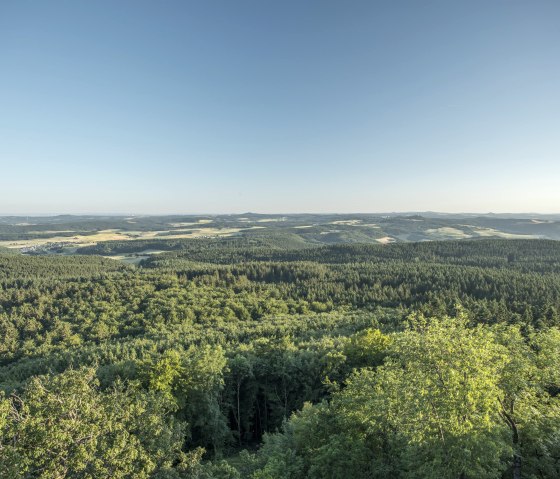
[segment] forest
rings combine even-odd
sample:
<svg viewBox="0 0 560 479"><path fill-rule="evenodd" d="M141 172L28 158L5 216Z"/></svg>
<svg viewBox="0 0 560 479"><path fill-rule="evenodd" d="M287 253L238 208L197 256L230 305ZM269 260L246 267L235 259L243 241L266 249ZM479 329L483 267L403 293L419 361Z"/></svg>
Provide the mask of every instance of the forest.
<svg viewBox="0 0 560 479"><path fill-rule="evenodd" d="M0 478L302 479L306 478L551 479L560 477L560 243L553 240L484 239L385 244L309 244L284 231L268 235L102 242L71 255L27 255L0 250ZM163 250L132 265L105 256L141 251L155 245Z"/></svg>

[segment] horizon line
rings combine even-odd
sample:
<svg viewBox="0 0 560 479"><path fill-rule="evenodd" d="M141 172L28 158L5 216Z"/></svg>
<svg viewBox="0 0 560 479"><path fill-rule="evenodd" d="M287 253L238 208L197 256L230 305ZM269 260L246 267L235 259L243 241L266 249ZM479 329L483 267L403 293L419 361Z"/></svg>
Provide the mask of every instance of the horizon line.
<svg viewBox="0 0 560 479"><path fill-rule="evenodd" d="M221 212L217 213L205 212L172 212L150 213L112 212L83 212L61 213L54 212L44 213L0 213L0 217L6 218L13 217L47 217L70 216L102 216L125 217L147 217L170 216L231 216L254 215L292 216L299 215L374 215L378 216L393 215L419 215L426 214L449 215L477 215L490 216L507 215L511 216L518 215L531 216L529 215L544 216L560 216L560 212L552 213L544 213L532 211L525 212L517 211L503 211L499 212L491 211L480 212L474 211L461 211L453 212L449 211L427 210L399 210L401 211L359 212L354 211L342 212L316 212L310 211L288 212L258 212L254 211L234 212Z"/></svg>

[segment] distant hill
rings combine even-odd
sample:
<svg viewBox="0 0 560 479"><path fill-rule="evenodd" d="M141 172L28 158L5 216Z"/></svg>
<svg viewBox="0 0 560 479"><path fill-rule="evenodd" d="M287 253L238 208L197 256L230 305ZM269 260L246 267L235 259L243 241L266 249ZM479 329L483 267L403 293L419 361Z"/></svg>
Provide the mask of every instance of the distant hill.
<svg viewBox="0 0 560 479"><path fill-rule="evenodd" d="M181 249L184 242L214 238L252 238L259 244L280 244L294 248L322 245L365 243L391 243L494 238L517 239L545 239L560 240L560 215L498 214L451 214L432 212L412 213L362 214L267 214L250 213L231 215L109 216L78 216L66 215L50 217L0 217L0 247L25 253L40 254L53 252L70 254L81 253L111 254L118 249L127 253L153 249L160 250Z"/></svg>

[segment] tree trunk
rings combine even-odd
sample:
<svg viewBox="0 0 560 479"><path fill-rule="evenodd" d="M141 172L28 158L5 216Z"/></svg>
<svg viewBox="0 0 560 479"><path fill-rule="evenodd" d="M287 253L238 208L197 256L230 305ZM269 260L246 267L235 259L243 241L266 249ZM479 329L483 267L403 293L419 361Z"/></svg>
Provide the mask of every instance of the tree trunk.
<svg viewBox="0 0 560 479"><path fill-rule="evenodd" d="M505 400L498 399L502 407L501 415L510 428L512 433L512 443L514 452L512 460L512 479L521 479L521 473L522 459L519 450L519 432L514 417L514 403L512 400L507 408Z"/></svg>
<svg viewBox="0 0 560 479"><path fill-rule="evenodd" d="M514 448L513 462L512 466L513 470L513 474L512 475L513 479L521 479L521 462L522 464L521 456L519 453L519 435L517 427L515 423L512 418L511 422L512 424L512 440Z"/></svg>
<svg viewBox="0 0 560 479"><path fill-rule="evenodd" d="M238 382L237 385L237 413L238 433L238 437L239 445L241 445L241 430L240 401L240 382Z"/></svg>
<svg viewBox="0 0 560 479"><path fill-rule="evenodd" d="M513 461L513 479L521 479L521 457L517 452L514 454Z"/></svg>

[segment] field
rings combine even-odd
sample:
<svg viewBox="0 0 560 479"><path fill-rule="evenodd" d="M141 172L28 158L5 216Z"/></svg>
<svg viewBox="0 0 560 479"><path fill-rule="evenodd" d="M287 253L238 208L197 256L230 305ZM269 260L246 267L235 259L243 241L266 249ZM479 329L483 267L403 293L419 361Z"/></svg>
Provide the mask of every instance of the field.
<svg viewBox="0 0 560 479"><path fill-rule="evenodd" d="M262 215L247 213L242 215L184 216L118 216L102 217L80 216L38 217L0 217L0 247L35 254L72 254L81 253L89 248L107 243L138 242L138 251L128 251L137 253L148 246L166 241L224 237L243 238L264 238L290 237L293 243L310 246L351 243L374 243L386 244L402 242L438 241L490 238L523 239L560 239L560 217L539 216L457 215L426 214L404 215L368 215L364 214L346 215ZM121 258L127 261L137 262L138 256Z"/></svg>
<svg viewBox="0 0 560 479"><path fill-rule="evenodd" d="M18 250L25 252L35 252L53 250L58 250L62 253L71 254L79 253L79 248L96 245L101 242L114 241L126 241L160 239L170 240L175 239L229 236L242 232L262 228L257 226L245 228L230 228L198 227L184 228L185 222L178 227L166 230L148 231L135 231L115 229L96 231L86 234L75 234L71 236L60 236L61 233L77 233L73 231L51 231L41 232L41 236L33 239L1 240L0 247Z"/></svg>

